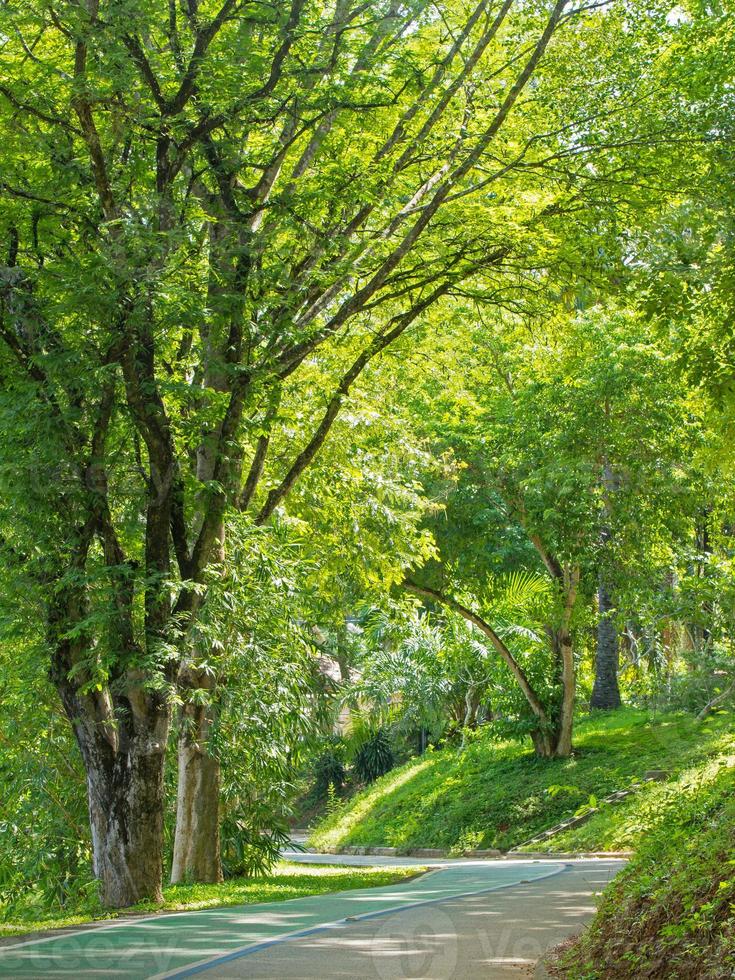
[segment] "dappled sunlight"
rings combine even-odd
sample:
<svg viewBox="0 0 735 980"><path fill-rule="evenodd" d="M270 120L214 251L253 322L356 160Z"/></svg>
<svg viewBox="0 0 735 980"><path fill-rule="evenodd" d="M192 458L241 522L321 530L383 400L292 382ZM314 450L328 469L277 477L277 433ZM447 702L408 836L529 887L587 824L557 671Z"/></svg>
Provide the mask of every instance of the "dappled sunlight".
<svg viewBox="0 0 735 980"><path fill-rule="evenodd" d="M588 886L583 870L568 871L560 862L516 862L504 863L463 862L416 878L410 885L394 885L300 898L292 901L160 916L62 936L44 943L33 943L0 953L0 965L14 976L33 975L42 963L44 972L54 972L56 965L74 958L77 974L88 975L104 958L108 975L152 976L165 971L229 954L250 963L250 958L267 954L257 951L262 944L281 943L284 949L325 950L336 944L342 951L351 950L365 956L390 959L393 955L411 958L427 955L425 937L418 944L390 938L390 930L407 916L430 922L432 958L454 942L452 915L460 914L466 927L484 931L501 921L504 928L526 928L526 934L537 932L533 920L523 913L544 894L544 904L555 907L553 928L558 928L568 916L583 917L588 906L571 906L572 897L582 899ZM366 952L361 937L368 933L373 936ZM124 970L120 973L120 957L124 957Z"/></svg>
<svg viewBox="0 0 735 980"><path fill-rule="evenodd" d="M578 864L553 877L504 889L412 907L388 916L379 916L345 923L313 935L294 938L266 949L246 952L219 965L213 962L206 974L223 978L262 976L282 978L334 977L393 978L421 977L439 980L485 980L488 976L500 980L520 977L519 970L532 968L547 949L578 930L588 920L594 908L593 895L601 880L606 880L615 865L598 866ZM455 877L460 868L451 868L437 877ZM517 868L517 880L528 869ZM486 865L488 877L493 866Z"/></svg>
<svg viewBox="0 0 735 980"><path fill-rule="evenodd" d="M457 848L460 852L466 839L471 847L516 847L560 820L570 817L593 798L598 800L643 778L648 769L662 769L675 775L719 753L732 753L734 742L729 718L716 716L699 726L693 717L679 713L654 715L644 710L630 708L604 715L595 714L578 722L575 735L575 754L569 759L538 759L524 743L495 741L491 729L479 735L460 752L448 747L411 761L346 802L339 812L326 820L311 837L319 846L342 845ZM596 844L593 832L609 812L604 809L578 830L565 831L553 839L552 847L565 851L627 847L626 843L604 838ZM616 805L616 819L636 804L638 793ZM652 790L647 784L640 792L641 799Z"/></svg>

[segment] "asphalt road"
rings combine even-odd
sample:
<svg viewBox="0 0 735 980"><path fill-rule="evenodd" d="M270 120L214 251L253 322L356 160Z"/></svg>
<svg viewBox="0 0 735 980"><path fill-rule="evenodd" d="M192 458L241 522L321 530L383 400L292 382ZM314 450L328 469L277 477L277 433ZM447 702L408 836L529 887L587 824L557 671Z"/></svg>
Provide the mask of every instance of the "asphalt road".
<svg viewBox="0 0 735 980"><path fill-rule="evenodd" d="M493 890L425 902L412 907L342 923L260 948L246 949L201 965L206 978L279 978L283 980L314 978L366 978L378 980L417 978L425 980L516 980L533 977L546 950L580 930L594 913L595 897L622 866L623 861L599 861L549 862L485 862L478 873ZM452 874L457 882L478 874L476 866L447 861L443 869L425 878L426 886ZM340 863L405 864L407 859L341 856ZM493 887L501 867L506 871L506 884ZM320 855L302 855L300 861L324 860ZM194 976L192 970L174 976Z"/></svg>
<svg viewBox="0 0 735 980"><path fill-rule="evenodd" d="M153 916L0 947L0 977L123 977L144 980L198 976L209 978L416 978L516 980L532 976L543 951L579 929L594 911L594 897L622 865L621 861L446 861L432 861L435 870L405 883L274 903ZM288 860L325 863L426 866L426 861L403 858L288 854Z"/></svg>

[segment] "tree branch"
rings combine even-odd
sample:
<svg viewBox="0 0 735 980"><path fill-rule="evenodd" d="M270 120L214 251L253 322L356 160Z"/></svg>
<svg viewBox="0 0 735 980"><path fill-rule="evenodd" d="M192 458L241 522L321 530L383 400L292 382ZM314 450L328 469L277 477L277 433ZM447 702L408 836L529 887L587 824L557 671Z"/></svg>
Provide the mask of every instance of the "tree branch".
<svg viewBox="0 0 735 980"><path fill-rule="evenodd" d="M525 672L506 645L492 627L478 614L451 597L425 586L421 586L409 579L405 579L402 585L404 589L422 597L431 599L456 612L473 625L489 638L493 646L512 673L524 695L534 715L543 724L548 721L547 713L537 694L531 685Z"/></svg>

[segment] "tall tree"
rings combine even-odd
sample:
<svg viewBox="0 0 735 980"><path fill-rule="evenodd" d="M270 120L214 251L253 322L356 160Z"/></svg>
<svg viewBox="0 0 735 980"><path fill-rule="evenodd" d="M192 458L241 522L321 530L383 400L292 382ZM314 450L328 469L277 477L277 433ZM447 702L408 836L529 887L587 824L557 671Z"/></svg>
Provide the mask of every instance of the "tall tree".
<svg viewBox="0 0 735 980"><path fill-rule="evenodd" d="M446 7L438 18L431 3L327 4L308 0L265 6L238 0L177 4L88 0L57 9L33 0L5 5L0 16L5 72L0 91L5 132L2 192L6 262L1 271L0 371L6 417L4 504L15 531L5 550L15 570L45 596L51 674L76 735L87 773L95 868L106 903L119 906L161 895L164 754L172 719L172 690L194 691L205 683L192 664L187 638L213 582L206 571L223 553L228 512L247 512L258 526L269 521L321 448L347 395L365 367L442 298L486 269L502 269L518 257L519 237L493 214L491 191L567 142L567 120L550 129L542 116L562 75L540 69L552 38L562 32L558 59L569 64L584 47L583 10L565 0L512 10L512 1ZM289 425L279 417L279 395L298 390L303 371L322 357L330 367L333 387L324 407L313 405L303 444L268 470L269 446ZM210 783L198 768L207 753L186 754L192 741L206 740L207 716L185 709L181 800ZM554 203L524 206L514 225L530 234ZM177 863L184 873L200 874L195 849ZM522 98L533 79L535 98Z"/></svg>
<svg viewBox="0 0 735 980"><path fill-rule="evenodd" d="M647 577L655 580L688 520L693 497L687 485L692 473L691 446L701 436L694 405L675 369L675 357L658 343L655 332L638 314L600 306L577 314L549 309L543 319L509 316L494 328L473 322L470 310L432 372L421 365L423 383L417 387L408 369L405 383L417 401L417 423L439 452L451 452L460 463L457 482L431 486L428 491L446 502L446 513L431 520L441 559L413 577L408 588L455 609L490 639L524 695L532 737L540 754L569 755L580 650L574 648L574 623L603 583L606 595L617 592L621 601L631 601L631 581L645 594ZM510 565L546 573L557 600L547 609L543 624L548 641L547 676L530 676L531 659L514 657L493 628L493 605L484 585L495 569ZM617 691L617 648L602 647L610 662L598 661L597 695L604 680ZM616 630L614 621L602 602L600 629ZM473 368L455 355L463 343L473 351Z"/></svg>

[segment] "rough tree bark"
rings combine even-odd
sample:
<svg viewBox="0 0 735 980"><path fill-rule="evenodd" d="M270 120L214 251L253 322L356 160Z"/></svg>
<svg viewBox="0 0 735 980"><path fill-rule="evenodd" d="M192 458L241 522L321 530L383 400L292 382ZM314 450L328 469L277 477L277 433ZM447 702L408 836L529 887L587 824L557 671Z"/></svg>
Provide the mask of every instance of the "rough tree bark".
<svg viewBox="0 0 735 980"><path fill-rule="evenodd" d="M103 904L110 907L127 907L143 899L162 901L162 869L165 742L168 732L168 713L163 706L157 716L132 724L129 731L119 732L120 744L114 749L102 734L84 726L75 723L75 732L85 764L87 779L90 823L92 835L94 875L99 879Z"/></svg>
<svg viewBox="0 0 735 980"><path fill-rule="evenodd" d="M598 617L595 665L595 678L591 701L591 708L608 709L618 708L622 704L618 682L619 660L619 640L617 626L612 616L613 604L610 589L603 565L598 582ZM614 499L620 487L620 479L605 455L602 462L602 480L603 500L606 522L601 531L603 562L611 539L611 531L609 523L614 512ZM608 417L611 409L606 402L605 413Z"/></svg>
<svg viewBox="0 0 735 980"><path fill-rule="evenodd" d="M59 603L49 611L49 634L52 652L50 676L57 689L78 743L86 771L94 873L99 880L102 903L110 907L127 907L143 899L162 901L162 873L165 751L170 725L170 710L165 694L147 691L135 670L120 676L114 699L106 688L99 691L85 683L84 663L90 651L83 639L68 639L69 627L79 623L84 607L83 596L67 596L63 612Z"/></svg>
<svg viewBox="0 0 735 980"><path fill-rule="evenodd" d="M595 666L595 679L590 704L592 708L605 709L614 709L621 706L621 699L618 681L619 661L619 644L617 627L611 615L613 608L610 592L602 578L598 588L598 618Z"/></svg>

